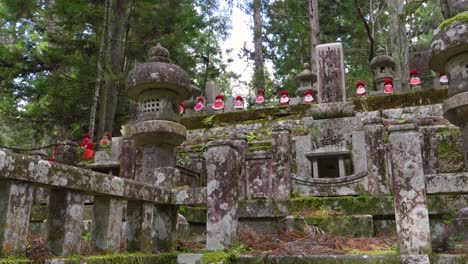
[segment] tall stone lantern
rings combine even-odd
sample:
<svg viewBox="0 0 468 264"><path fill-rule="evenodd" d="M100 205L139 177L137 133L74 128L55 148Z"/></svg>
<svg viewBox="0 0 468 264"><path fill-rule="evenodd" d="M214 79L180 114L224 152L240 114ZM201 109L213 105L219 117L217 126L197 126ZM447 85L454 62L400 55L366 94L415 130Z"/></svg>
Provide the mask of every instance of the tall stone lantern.
<svg viewBox="0 0 468 264"><path fill-rule="evenodd" d="M432 70L441 73L446 73L450 79L448 91L449 97L443 104L443 112L445 118L455 125L461 127L463 134L463 150L465 157L465 166L468 170L468 22L466 19L468 16L468 0L451 0L449 2L451 19L445 21L441 24L433 37L431 45L431 58L430 63Z"/></svg>
<svg viewBox="0 0 468 264"><path fill-rule="evenodd" d="M178 66L170 63L168 50L159 45L150 48L148 62L136 66L129 74L127 82L127 93L130 98L138 103L138 111L135 119L131 125L131 136L137 146L141 147L143 156L141 173L135 177L137 181L163 188L173 188L173 182L179 173L175 166L175 147L181 144L186 139L186 128L179 123L179 102L189 98L191 94L191 83L188 75ZM155 206L153 216L153 227L152 248L153 252L168 251L175 249L175 229L177 218L177 210L175 206L167 205L163 206ZM129 201L128 215L135 214L133 206ZM135 211L141 212L137 205Z"/></svg>
<svg viewBox="0 0 468 264"><path fill-rule="evenodd" d="M394 59L390 56L386 55L384 49L380 47L376 52L376 56L371 60L370 65L372 71L374 75L374 79L377 85L377 93L382 93L384 89L384 83L385 79L389 78L393 79L394 75L394 70L395 64Z"/></svg>
<svg viewBox="0 0 468 264"><path fill-rule="evenodd" d="M309 89L313 91L314 101L317 101L316 94L317 96L317 90L313 85L317 80L317 75L313 72L310 69L310 65L306 62L303 67L303 71L298 74L296 78L300 85L296 92L296 96L303 98L305 93Z"/></svg>

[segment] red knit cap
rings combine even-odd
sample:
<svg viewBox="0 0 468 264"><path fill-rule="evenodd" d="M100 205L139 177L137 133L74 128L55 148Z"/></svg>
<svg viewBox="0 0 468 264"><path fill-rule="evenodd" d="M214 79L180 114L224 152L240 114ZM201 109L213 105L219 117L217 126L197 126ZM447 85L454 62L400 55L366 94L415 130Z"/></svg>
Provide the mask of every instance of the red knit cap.
<svg viewBox="0 0 468 264"><path fill-rule="evenodd" d="M305 95L309 95L308 94L312 95L312 91L313 90L310 89L306 90Z"/></svg>
<svg viewBox="0 0 468 264"><path fill-rule="evenodd" d="M242 96L238 96L237 95L236 100L240 100L243 101L243 100Z"/></svg>
<svg viewBox="0 0 468 264"><path fill-rule="evenodd" d="M410 71L410 75L417 75L418 73L419 72L415 69L413 69Z"/></svg>
<svg viewBox="0 0 468 264"><path fill-rule="evenodd" d="M204 102L204 98L203 97L199 97L198 96L197 101L202 102Z"/></svg>
<svg viewBox="0 0 468 264"><path fill-rule="evenodd" d="M284 90L283 90L279 93L282 95L288 95L288 91Z"/></svg>
<svg viewBox="0 0 468 264"><path fill-rule="evenodd" d="M183 106L182 107L184 106L184 102L182 101L180 101L179 106Z"/></svg>
<svg viewBox="0 0 468 264"><path fill-rule="evenodd" d="M93 150L94 148L94 143L90 142L87 144L87 149Z"/></svg>
<svg viewBox="0 0 468 264"><path fill-rule="evenodd" d="M356 87L362 86L360 85L365 86L364 82L360 80L358 82L357 80Z"/></svg>
<svg viewBox="0 0 468 264"><path fill-rule="evenodd" d="M261 87L258 91L258 93L264 94L265 92L266 91L262 88Z"/></svg>
<svg viewBox="0 0 468 264"><path fill-rule="evenodd" d="M384 84L393 84L393 83L391 78L386 78L384 82Z"/></svg>
<svg viewBox="0 0 468 264"><path fill-rule="evenodd" d="M224 99L223 95L222 94L218 94L218 96L217 94L215 98L218 99Z"/></svg>
<svg viewBox="0 0 468 264"><path fill-rule="evenodd" d="M87 132L84 136L84 138L90 138L89 132L88 134Z"/></svg>

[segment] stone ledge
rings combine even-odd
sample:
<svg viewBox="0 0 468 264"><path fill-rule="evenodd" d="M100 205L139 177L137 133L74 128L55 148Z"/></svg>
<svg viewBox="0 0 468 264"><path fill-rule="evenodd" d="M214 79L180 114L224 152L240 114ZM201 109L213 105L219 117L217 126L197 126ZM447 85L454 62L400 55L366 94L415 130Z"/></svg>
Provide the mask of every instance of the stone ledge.
<svg viewBox="0 0 468 264"><path fill-rule="evenodd" d="M171 202L172 204L181 205L206 205L207 203L207 191L206 187L196 187L194 188L180 188L172 189L171 192Z"/></svg>
<svg viewBox="0 0 468 264"><path fill-rule="evenodd" d="M300 217L296 216L294 218L294 222L293 227L297 230L304 231L306 224L312 226L317 227L324 231L326 234L330 234L338 236L365 237L372 237L374 234L374 230L373 219L371 215L329 215L323 214L325 215Z"/></svg>
<svg viewBox="0 0 468 264"><path fill-rule="evenodd" d="M468 173L452 173L450 174L446 174L426 175L426 186L428 194L468 194Z"/></svg>
<svg viewBox="0 0 468 264"><path fill-rule="evenodd" d="M287 206L287 202L282 202L276 201L269 199L256 199L254 200L247 200L240 203L239 210L238 215L239 213L239 218L259 218L280 217L286 217L288 209Z"/></svg>
<svg viewBox="0 0 468 264"><path fill-rule="evenodd" d="M265 258L261 256L257 256L241 255L238 259L236 263L241 264L252 264L256 263L275 264L338 264L385 264L400 264L401 262L400 256L396 255L392 255L327 255L305 256L269 256ZM264 263L259 261L264 260Z"/></svg>
<svg viewBox="0 0 468 264"><path fill-rule="evenodd" d="M126 179L62 164L43 160L23 155L15 154L10 154L0 151L0 180L8 180L29 182L33 185L48 188L59 188L72 190L91 195L106 195L124 198L130 200L139 200L151 202L157 204L166 204L170 203L170 191L153 187L153 186Z"/></svg>

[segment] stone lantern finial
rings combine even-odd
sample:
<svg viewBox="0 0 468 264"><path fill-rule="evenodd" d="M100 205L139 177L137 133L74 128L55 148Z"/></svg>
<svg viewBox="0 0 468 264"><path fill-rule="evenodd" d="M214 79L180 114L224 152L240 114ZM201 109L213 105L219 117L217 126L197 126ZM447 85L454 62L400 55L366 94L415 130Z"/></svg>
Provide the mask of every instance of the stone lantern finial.
<svg viewBox="0 0 468 264"><path fill-rule="evenodd" d="M169 63L170 61L169 56L169 52L166 48L162 47L160 43L157 44L157 45L151 48L150 49L148 53L149 60L147 61L154 62L165 62Z"/></svg>

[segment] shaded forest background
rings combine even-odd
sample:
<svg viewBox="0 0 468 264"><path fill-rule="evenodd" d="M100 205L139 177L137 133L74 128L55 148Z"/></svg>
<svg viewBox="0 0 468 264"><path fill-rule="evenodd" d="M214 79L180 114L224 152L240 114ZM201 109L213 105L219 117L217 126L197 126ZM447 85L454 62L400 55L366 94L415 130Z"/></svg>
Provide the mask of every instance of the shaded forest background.
<svg viewBox="0 0 468 264"><path fill-rule="evenodd" d="M345 50L348 96L353 94L356 80L361 79L372 86L372 76L368 64L378 47L383 47L388 53L401 52L401 46L395 48L392 42L396 37L395 29L402 28L409 52L427 49L434 31L442 20L439 1L431 0L424 1L334 0L230 0L224 2L214 0L0 0L0 146L34 148L66 139L79 139L89 130L96 141L107 130L118 136L120 126L129 120L129 101L125 93L125 78L135 64L146 61L148 49L159 42L170 51L172 61L187 71L197 86L202 87L207 80L214 80L228 96L232 91L232 84L241 77L226 68L234 60L254 61L255 73L248 84L252 94L260 87L265 87L270 97L280 90L287 89L293 94L297 87L295 77L302 69L304 62L311 62L311 44L316 38L321 43L342 41ZM254 50L245 49L239 54L223 51L220 45L230 34L233 7L239 7L257 22L252 25ZM266 59L272 62L274 71L269 74L263 65ZM313 19L317 19L321 29L314 32ZM311 11L318 1L317 15Z"/></svg>

